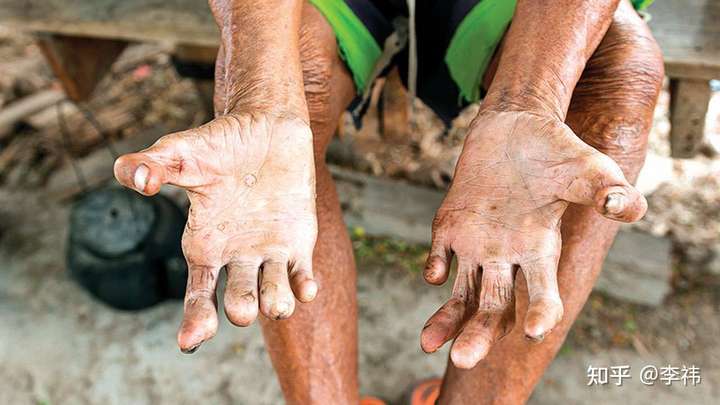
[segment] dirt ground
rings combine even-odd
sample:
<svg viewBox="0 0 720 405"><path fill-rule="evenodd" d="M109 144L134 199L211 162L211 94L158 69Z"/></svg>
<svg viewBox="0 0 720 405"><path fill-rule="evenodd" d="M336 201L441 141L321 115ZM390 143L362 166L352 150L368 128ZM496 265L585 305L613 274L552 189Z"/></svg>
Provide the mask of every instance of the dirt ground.
<svg viewBox="0 0 720 405"><path fill-rule="evenodd" d="M283 402L257 326L239 330L223 320L218 336L190 357L179 352L174 337L183 312L180 302L168 302L138 313L120 313L97 302L68 278L64 262L68 207L44 196L43 187L57 169L68 164L67 156L81 157L100 147L106 140L75 112L68 109L70 129L75 136L72 146L65 144L51 109L7 132L0 128L0 404L195 404L275 404ZM674 292L662 307L648 308L620 302L594 293L560 353L533 396L531 403L674 404L714 403L720 395L720 241L720 161L713 157L720 144L720 96L715 95L708 121L710 137L703 156L685 162L668 159L667 93L662 94L658 108L649 158L638 187L649 196L650 212L639 228L673 239L676 274L673 280ZM369 238L353 229L355 250L359 265L361 391L396 401L414 380L442 374L448 350L428 356L419 349L419 332L426 319L448 296L447 288L430 287L421 281L417 271L426 249L391 240ZM172 123L167 127L188 126L203 122L202 104L191 82L177 77L162 49L132 48L117 65L87 107L100 117L110 139L122 139L159 123ZM464 116L446 135L419 106L418 130L405 142L380 137L370 119L363 132L348 131L339 145L352 146L355 152L347 165L380 175L405 178L436 187L446 187L463 138ZM31 41L0 29L0 107L39 90L56 86ZM700 366L703 380L699 386L663 385L645 386L639 382L639 370L646 365ZM633 378L621 386L588 387L587 370L589 366L631 365ZM28 151L11 160L9 151Z"/></svg>
<svg viewBox="0 0 720 405"><path fill-rule="evenodd" d="M176 348L174 336L183 311L180 302L168 302L138 313L122 313L98 303L69 279L64 267L63 249L67 228L67 208L45 201L40 193L3 193L0 197L4 225L0 248L0 322L0 404L196 404L275 404L283 402L257 326L239 330L223 319L218 336L192 355L184 355ZM720 328L718 283L710 279L701 286L673 295L662 308L646 308L625 304L594 294L565 345L530 401L534 404L575 403L692 404L713 403L720 393ZM395 241L355 237L354 244L359 263L360 361L362 391L396 401L414 380L441 374L448 351L426 356L419 348L418 335L425 320L449 294L448 288L430 287L422 282L416 269L423 249ZM695 365L701 368L702 382L699 386L646 386L639 383L637 373L645 365ZM632 365L633 375L623 386L588 387L586 371L589 366Z"/></svg>

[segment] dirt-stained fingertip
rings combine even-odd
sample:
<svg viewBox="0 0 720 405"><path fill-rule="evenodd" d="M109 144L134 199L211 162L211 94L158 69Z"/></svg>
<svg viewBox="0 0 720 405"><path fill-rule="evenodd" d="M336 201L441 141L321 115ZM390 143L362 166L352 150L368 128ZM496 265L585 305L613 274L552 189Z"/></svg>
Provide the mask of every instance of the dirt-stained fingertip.
<svg viewBox="0 0 720 405"><path fill-rule="evenodd" d="M423 276L426 281L431 284L438 285L444 284L448 277L447 265L444 259L438 256L431 256L427 261L426 265L423 272Z"/></svg>

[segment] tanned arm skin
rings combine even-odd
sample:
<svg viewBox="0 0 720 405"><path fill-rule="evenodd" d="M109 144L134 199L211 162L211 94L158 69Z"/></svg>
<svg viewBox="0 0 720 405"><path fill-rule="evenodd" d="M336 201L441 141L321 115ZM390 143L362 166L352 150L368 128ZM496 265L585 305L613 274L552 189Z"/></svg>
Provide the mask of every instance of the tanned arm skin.
<svg viewBox="0 0 720 405"><path fill-rule="evenodd" d="M647 206L644 197L630 185L615 161L581 141L564 122L573 91L587 62L606 33L618 4L617 0L577 0L547 1L519 0L511 27L506 35L497 71L478 115L471 125L450 189L434 220L432 246L424 274L428 282L439 285L447 280L452 256L457 257L458 269L451 299L430 318L422 332L421 345L425 351L432 352L454 338L451 360L458 368L472 368L487 354L493 344L508 333L515 323L514 282L528 283L529 305L523 324L524 332L529 340L540 342L562 318L563 310L557 283L557 267L561 251L560 220L569 203L591 206L600 214L613 220L631 222L643 216Z"/></svg>
<svg viewBox="0 0 720 405"><path fill-rule="evenodd" d="M179 347L185 352L192 352L216 333L218 324L215 290L220 269L224 267L228 273L224 304L229 321L239 326L247 326L255 320L259 311L271 319L288 318L293 312L296 299L306 303L315 297L317 289L312 272L312 254L317 235L313 144L304 94L299 51L299 34L302 0L210 0L210 6L221 32L221 47L216 68L216 119L201 127L165 136L148 149L120 157L115 164L115 175L122 184L146 195L157 194L162 184L172 184L186 189L191 203L187 224L182 242L189 269L183 321L178 334Z"/></svg>
<svg viewBox="0 0 720 405"><path fill-rule="evenodd" d="M216 72L216 80L223 85L216 87L220 105L216 107L222 115L239 111L261 111L274 112L280 115L293 115L307 122L308 118L307 107L304 95L299 49L299 33L303 0L275 0L263 1L241 0L210 0L209 4L220 31L222 52L216 63L223 68Z"/></svg>

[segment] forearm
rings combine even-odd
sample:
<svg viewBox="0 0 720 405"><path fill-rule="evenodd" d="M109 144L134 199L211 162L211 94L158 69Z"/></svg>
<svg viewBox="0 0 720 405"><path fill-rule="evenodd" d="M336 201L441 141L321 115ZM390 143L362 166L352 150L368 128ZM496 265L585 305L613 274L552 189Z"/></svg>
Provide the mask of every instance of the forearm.
<svg viewBox="0 0 720 405"><path fill-rule="evenodd" d="M497 72L483 104L483 109L528 111L551 115L564 120L573 91L589 59L606 33L619 0L565 0L551 1L519 0L511 26L507 34Z"/></svg>
<svg viewBox="0 0 720 405"><path fill-rule="evenodd" d="M221 91L224 105L218 110L224 114L236 112L258 111L296 116L308 122L307 108L304 96L299 51L299 32L301 20L302 0L209 0L210 7L220 30L221 41L224 51L221 56L225 59L217 62L225 67L215 73L224 76L217 81L223 84L217 91Z"/></svg>

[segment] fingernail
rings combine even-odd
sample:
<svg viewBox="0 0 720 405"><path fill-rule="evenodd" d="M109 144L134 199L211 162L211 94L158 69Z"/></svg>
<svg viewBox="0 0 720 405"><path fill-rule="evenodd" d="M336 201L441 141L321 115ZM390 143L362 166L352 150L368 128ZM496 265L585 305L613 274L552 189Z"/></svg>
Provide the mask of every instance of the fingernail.
<svg viewBox="0 0 720 405"><path fill-rule="evenodd" d="M305 283L305 298L312 300L313 299L317 296L318 288L316 283L312 281L309 281Z"/></svg>
<svg viewBox="0 0 720 405"><path fill-rule="evenodd" d="M606 199L605 208L608 213L613 214L620 214L623 210L626 204L626 198L624 194L618 193L609 193Z"/></svg>
<svg viewBox="0 0 720 405"><path fill-rule="evenodd" d="M144 191L144 190L147 185L148 178L149 172L149 168L144 164L140 164L136 170L134 176L134 184L136 188L140 191Z"/></svg>
<svg viewBox="0 0 720 405"><path fill-rule="evenodd" d="M527 340L536 343L542 342L544 339L544 334L540 334L536 336L532 336L527 334L525 336Z"/></svg>
<svg viewBox="0 0 720 405"><path fill-rule="evenodd" d="M192 354L198 350L200 348L201 344L198 344L188 349L181 349L181 352L185 354Z"/></svg>

